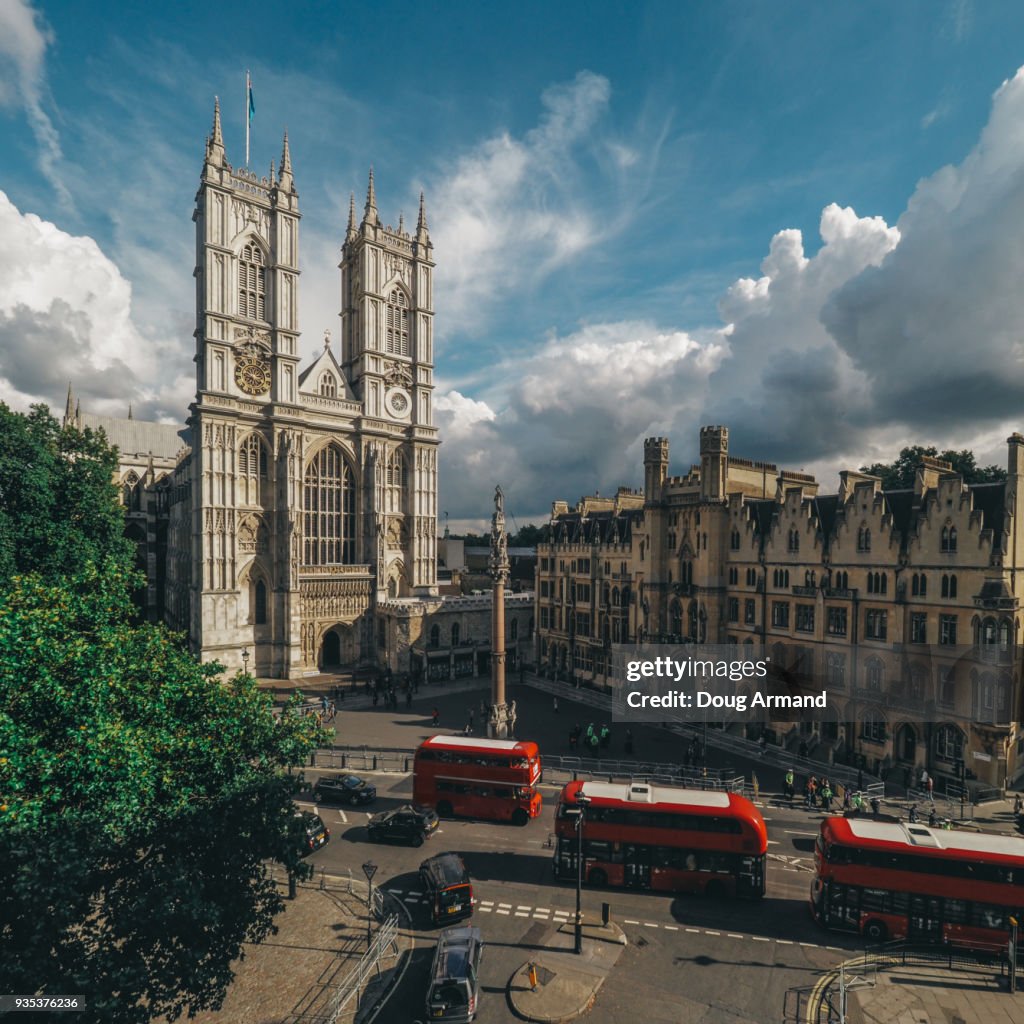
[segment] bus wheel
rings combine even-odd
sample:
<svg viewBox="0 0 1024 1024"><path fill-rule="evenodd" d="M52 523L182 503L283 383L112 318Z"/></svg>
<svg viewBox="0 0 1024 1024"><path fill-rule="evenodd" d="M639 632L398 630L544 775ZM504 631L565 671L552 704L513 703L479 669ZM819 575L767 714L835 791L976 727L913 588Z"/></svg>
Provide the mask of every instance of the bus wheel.
<svg viewBox="0 0 1024 1024"><path fill-rule="evenodd" d="M598 886L603 886L607 885L608 880L606 872L602 869L598 868L592 868L588 874L587 881L589 885Z"/></svg>
<svg viewBox="0 0 1024 1024"><path fill-rule="evenodd" d="M453 809L451 803L447 801L442 801L438 803L436 810L439 817L448 818L452 817L453 813Z"/></svg>
<svg viewBox="0 0 1024 1024"><path fill-rule="evenodd" d="M523 808L518 808L512 816L511 820L513 824L520 827L524 826L528 823L529 817L528 813Z"/></svg>
<svg viewBox="0 0 1024 1024"><path fill-rule="evenodd" d="M726 894L725 887L721 881L717 880L712 880L705 887L705 894L708 898L715 899L722 899Z"/></svg>
<svg viewBox="0 0 1024 1024"><path fill-rule="evenodd" d="M865 937L876 943L881 943L885 941L887 936L887 928L884 922L875 919L871 919L865 924L863 929Z"/></svg>

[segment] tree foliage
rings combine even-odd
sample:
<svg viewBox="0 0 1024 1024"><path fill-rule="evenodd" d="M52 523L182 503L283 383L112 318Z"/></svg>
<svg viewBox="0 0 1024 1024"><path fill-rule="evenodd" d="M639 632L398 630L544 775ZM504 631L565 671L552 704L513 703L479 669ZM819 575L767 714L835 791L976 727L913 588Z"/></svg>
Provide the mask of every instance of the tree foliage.
<svg viewBox="0 0 1024 1024"><path fill-rule="evenodd" d="M34 406L28 415L16 413L0 402L0 588L16 574L35 573L48 580L58 580L77 571L89 563L100 564L110 558L130 565L132 546L124 537L124 519L113 478L117 465L116 452L99 433L61 426L45 406Z"/></svg>
<svg viewBox="0 0 1024 1024"><path fill-rule="evenodd" d="M934 446L913 445L903 448L896 460L891 463L880 462L861 467L861 472L881 477L883 489L893 490L913 488L916 470L923 456L937 458L951 463L953 472L961 475L967 484L995 482L1006 479L1006 470L994 465L983 467L978 466L973 452L967 449L938 451Z"/></svg>
<svg viewBox="0 0 1024 1024"><path fill-rule="evenodd" d="M269 935L282 902L263 865L274 859L301 873L292 800L298 781L291 772L324 737L311 718L273 717L269 697L245 674L222 684L218 665L200 665L164 627L129 624L131 572L115 557L99 568L87 565L57 587L38 575L14 577L0 597L0 878L0 992L87 993L90 1008L78 1020L133 1023L219 1005L243 945Z"/></svg>

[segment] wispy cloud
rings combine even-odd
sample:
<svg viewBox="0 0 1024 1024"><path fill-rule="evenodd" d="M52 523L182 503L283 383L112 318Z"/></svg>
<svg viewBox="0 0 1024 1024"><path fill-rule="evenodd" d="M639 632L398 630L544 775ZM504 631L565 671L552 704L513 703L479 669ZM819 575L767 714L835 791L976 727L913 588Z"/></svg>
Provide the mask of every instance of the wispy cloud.
<svg viewBox="0 0 1024 1024"><path fill-rule="evenodd" d="M51 101L46 83L45 62L47 48L54 42L53 32L46 24L41 13L23 0L0 0L0 68L5 69L0 84L0 103L9 107L22 106L35 138L40 171L56 193L62 206L69 210L73 207L71 196L60 175L62 153L58 132L45 108L46 103Z"/></svg>

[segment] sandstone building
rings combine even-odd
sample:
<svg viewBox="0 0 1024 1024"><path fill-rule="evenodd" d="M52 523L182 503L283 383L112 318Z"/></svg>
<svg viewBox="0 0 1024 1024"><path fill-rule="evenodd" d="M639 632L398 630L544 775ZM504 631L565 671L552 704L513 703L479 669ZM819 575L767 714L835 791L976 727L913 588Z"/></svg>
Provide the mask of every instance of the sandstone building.
<svg viewBox="0 0 1024 1024"><path fill-rule="evenodd" d="M959 776L961 761L978 781L998 787L1024 772L1024 736L1019 729L1021 603L1024 590L1024 436L1009 437L1006 481L968 485L939 459L922 459L912 489L884 491L878 478L845 470L837 494L821 494L813 477L730 455L727 428L715 426L700 431L700 463L681 476L668 475L669 445L665 438L649 438L644 445L644 490L553 504L551 542L540 547L536 590L539 664L549 673L610 686L611 645L618 642L698 642L762 649L792 676L827 690L835 721L776 726L776 734L800 730L819 756L898 771L926 768L940 779Z"/></svg>

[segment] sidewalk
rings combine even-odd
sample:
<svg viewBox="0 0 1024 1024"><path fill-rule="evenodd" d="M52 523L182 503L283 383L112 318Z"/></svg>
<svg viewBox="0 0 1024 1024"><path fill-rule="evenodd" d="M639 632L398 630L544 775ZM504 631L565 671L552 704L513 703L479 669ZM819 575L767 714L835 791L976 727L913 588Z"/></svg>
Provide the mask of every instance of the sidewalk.
<svg viewBox="0 0 1024 1024"><path fill-rule="evenodd" d="M571 1020L584 1014L593 1004L601 987L622 954L627 942L625 935L617 925L583 924L582 953L575 954L575 925L569 922L557 928L549 928L533 941L544 950L519 967L508 983L508 997L513 1010L523 1020L548 1024ZM530 964L536 969L536 989L530 985Z"/></svg>
<svg viewBox="0 0 1024 1024"><path fill-rule="evenodd" d="M1024 992L1009 994L997 968L966 968L954 970L937 966L902 966L878 972L876 984L849 990L847 1024L950 1024L958 1021L964 1024L1024 1024ZM831 986L833 1005L838 1005L838 981Z"/></svg>
<svg viewBox="0 0 1024 1024"><path fill-rule="evenodd" d="M247 1024L271 1020L295 1024L310 1024L327 1019L327 1010L367 950L366 882L334 876L322 876L318 873L311 881L298 884L296 900L287 900L287 884L279 880L278 887L285 899L285 909L274 919L279 931L258 945L246 944L244 957L233 964L235 975L220 1011L202 1011L193 1019L200 1024ZM380 972L371 971L365 989L351 999L337 1018L338 1024L353 1024L367 1017L403 975L414 942L407 930L405 917L399 910L399 927L393 948L380 964ZM392 903L384 905L386 914L395 908ZM374 933L380 925L373 923Z"/></svg>

